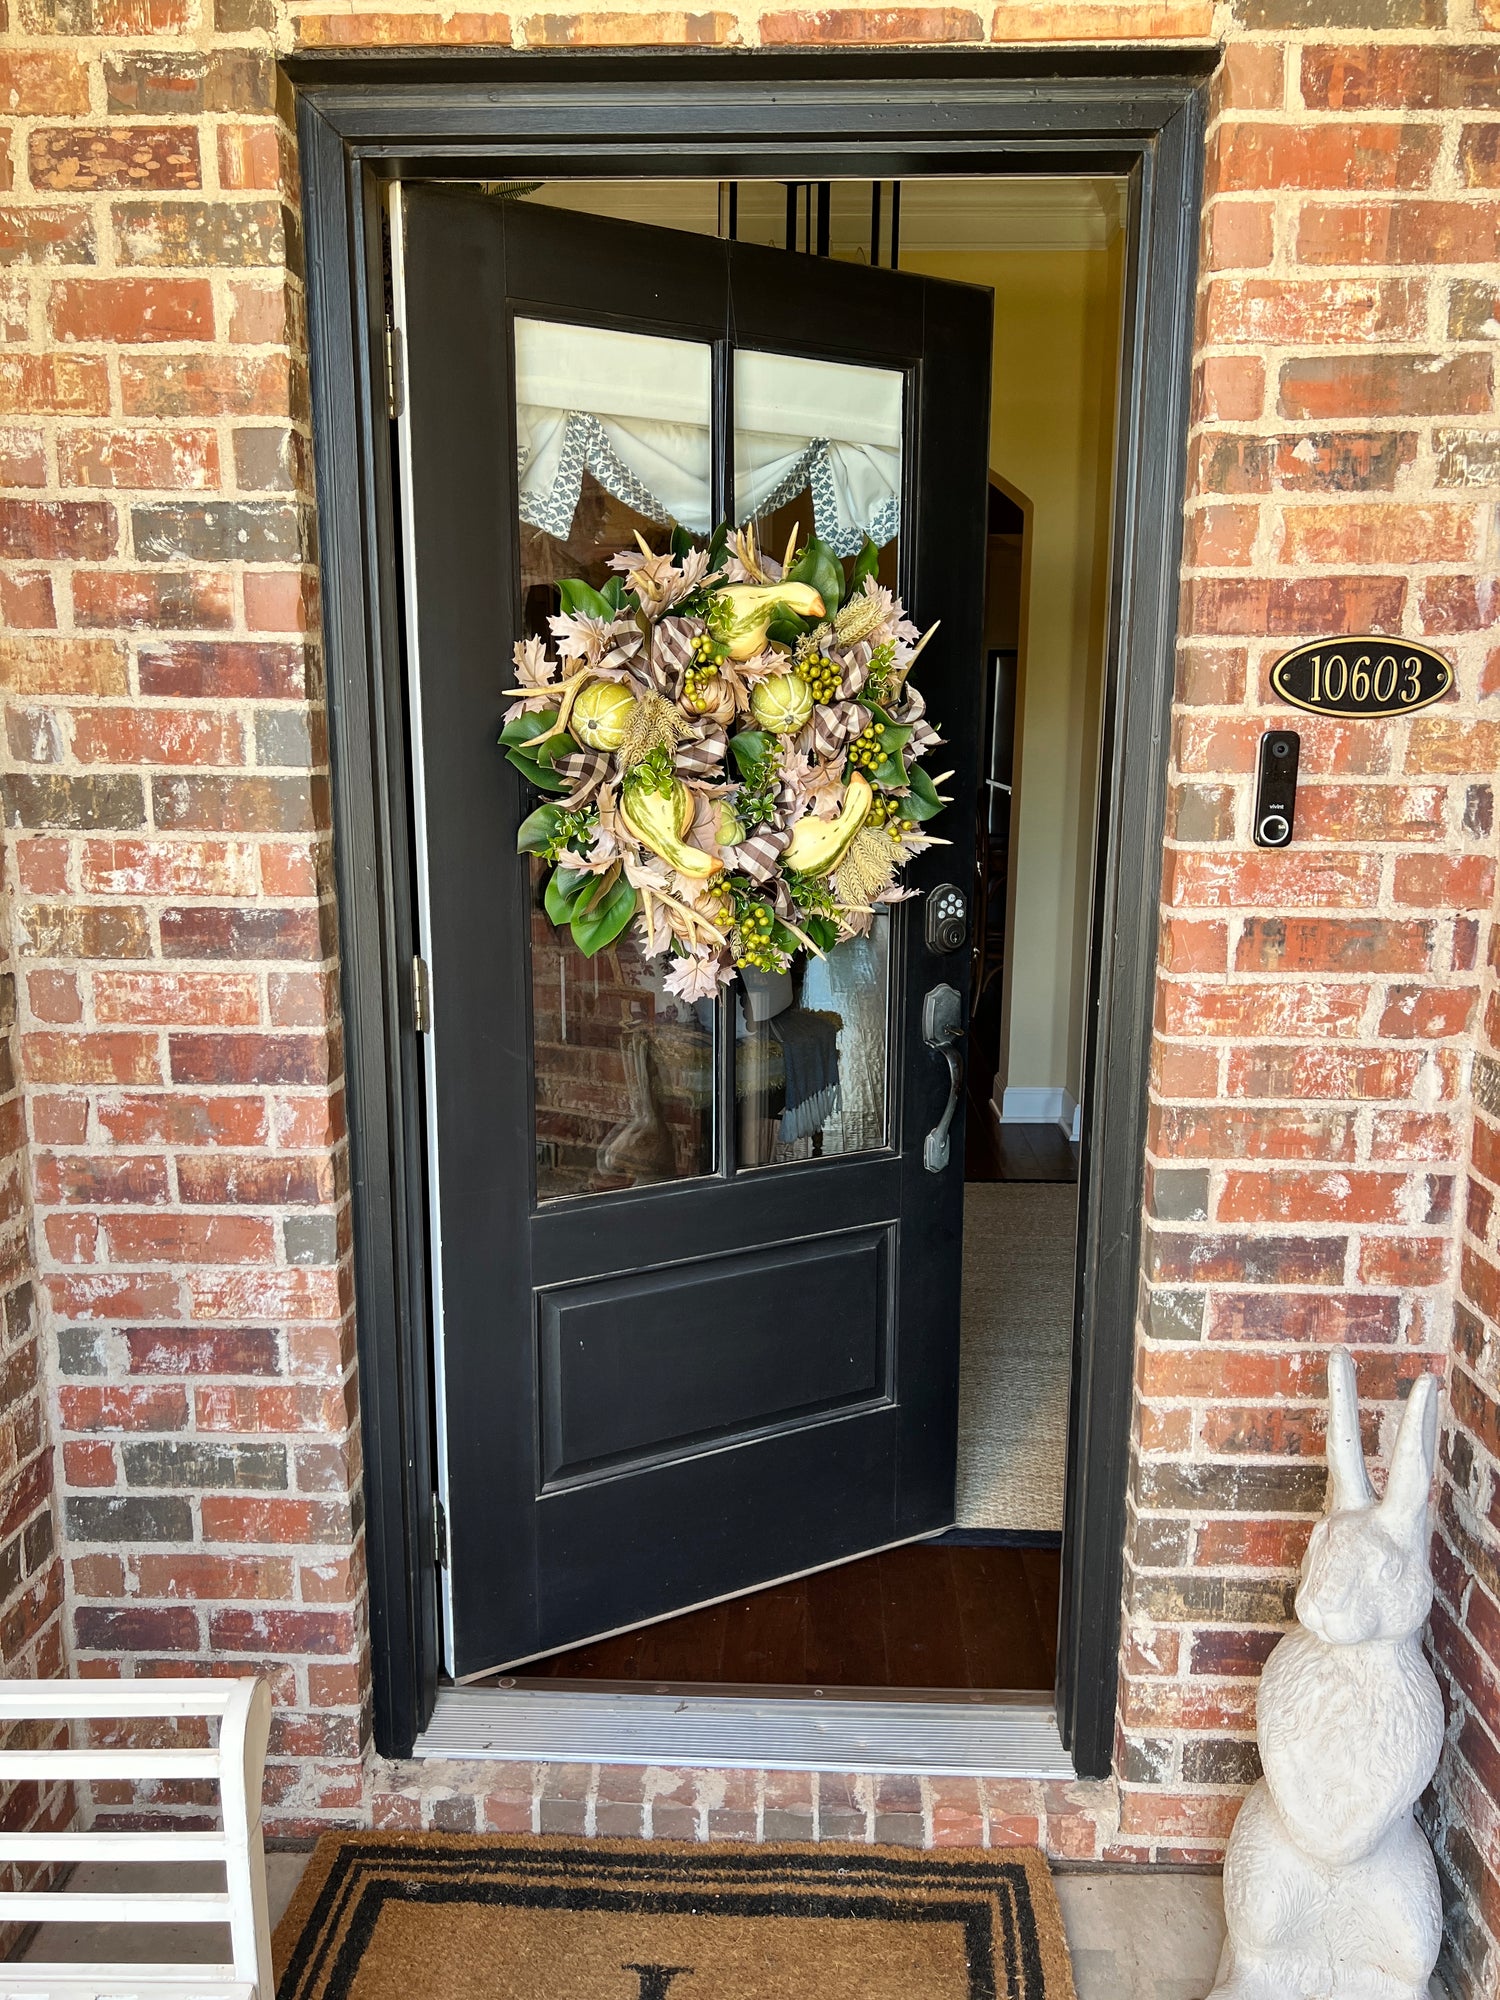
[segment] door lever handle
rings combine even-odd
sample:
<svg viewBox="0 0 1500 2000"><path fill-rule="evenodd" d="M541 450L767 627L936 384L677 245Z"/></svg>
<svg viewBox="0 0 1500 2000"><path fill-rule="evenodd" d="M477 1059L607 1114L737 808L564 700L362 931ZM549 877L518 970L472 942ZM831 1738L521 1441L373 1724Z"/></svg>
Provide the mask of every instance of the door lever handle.
<svg viewBox="0 0 1500 2000"><path fill-rule="evenodd" d="M950 1131L958 1106L963 1077L963 1060L960 1046L963 1032L962 999L955 988L945 983L930 990L923 1001L923 1036L927 1046L945 1057L949 1072L949 1093L943 1113L937 1125L927 1134L924 1146L924 1166L928 1172L939 1173L947 1167L950 1155Z"/></svg>

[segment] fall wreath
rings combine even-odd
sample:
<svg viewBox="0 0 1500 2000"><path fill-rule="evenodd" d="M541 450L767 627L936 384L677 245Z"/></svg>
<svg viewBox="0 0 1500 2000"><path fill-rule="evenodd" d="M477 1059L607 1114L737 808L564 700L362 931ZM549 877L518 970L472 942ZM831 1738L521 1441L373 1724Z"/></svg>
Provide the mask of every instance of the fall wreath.
<svg viewBox="0 0 1500 2000"><path fill-rule="evenodd" d="M517 846L550 864L543 897L548 915L590 957L637 921L647 956L669 955L665 987L687 1001L711 996L740 966L781 973L802 949L818 953L869 929L879 908L912 893L899 885L903 864L934 841L923 829L945 802L920 763L940 742L909 672L925 641L877 576L878 550L868 541L847 573L837 554L815 537L777 563L758 549L753 531L720 532L701 550L679 530L664 554L645 544L613 557L607 587L563 581L549 645L531 636L514 648L518 680L500 739L514 765L549 798L522 822Z"/></svg>

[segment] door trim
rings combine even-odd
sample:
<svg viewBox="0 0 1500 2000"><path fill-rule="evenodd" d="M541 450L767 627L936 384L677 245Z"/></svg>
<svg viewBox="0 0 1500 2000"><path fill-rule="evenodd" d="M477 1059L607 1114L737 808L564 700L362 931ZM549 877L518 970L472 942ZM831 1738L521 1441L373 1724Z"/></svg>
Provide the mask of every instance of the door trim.
<svg viewBox="0 0 1500 2000"><path fill-rule="evenodd" d="M1057 1722L1079 1776L1107 1776L1113 1747L1147 1091L1181 534L1206 81L1218 61L1214 50L1038 50L808 54L630 51L599 55L482 53L297 55L284 63L298 98L349 1111L376 1743L382 1756L408 1757L437 1705L439 1662L433 1468L434 1410L420 1050L412 1019L409 976L416 932L393 459L384 378L383 181L401 178L607 177L629 171L699 178L893 179L923 174L1126 174L1130 183L1119 434L1080 1192L1080 1232Z"/></svg>

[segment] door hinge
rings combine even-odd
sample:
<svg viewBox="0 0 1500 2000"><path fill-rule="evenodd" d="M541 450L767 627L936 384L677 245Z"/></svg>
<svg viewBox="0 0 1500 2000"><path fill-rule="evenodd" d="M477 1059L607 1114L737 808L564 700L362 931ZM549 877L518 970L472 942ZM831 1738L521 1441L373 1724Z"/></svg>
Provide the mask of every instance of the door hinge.
<svg viewBox="0 0 1500 2000"><path fill-rule="evenodd" d="M414 1031L419 1034L429 1033L431 1024L430 985L428 968L422 956L414 956L412 962L412 1009Z"/></svg>
<svg viewBox="0 0 1500 2000"><path fill-rule="evenodd" d="M449 1561L446 1513L441 1500L435 1493L432 1500L433 1514L433 1534L436 1566L446 1569Z"/></svg>
<svg viewBox="0 0 1500 2000"><path fill-rule="evenodd" d="M389 318L385 323L385 353L388 414L393 420L402 415L405 407L403 345L400 331Z"/></svg>

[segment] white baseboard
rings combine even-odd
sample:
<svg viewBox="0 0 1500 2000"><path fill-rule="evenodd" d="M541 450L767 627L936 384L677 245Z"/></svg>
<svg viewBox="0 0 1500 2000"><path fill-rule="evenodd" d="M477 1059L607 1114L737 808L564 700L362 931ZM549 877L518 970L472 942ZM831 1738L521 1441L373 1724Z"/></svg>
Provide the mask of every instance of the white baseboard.
<svg viewBox="0 0 1500 2000"><path fill-rule="evenodd" d="M1075 1143L1080 1137L1081 1117L1079 1104L1066 1089L1060 1086L1012 1086L1005 1089L1002 1102L996 1109L1001 1124L1055 1124Z"/></svg>

